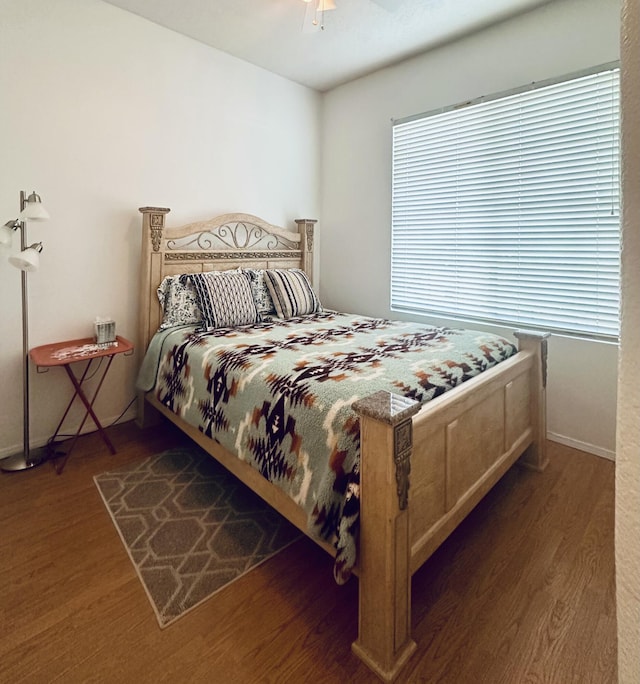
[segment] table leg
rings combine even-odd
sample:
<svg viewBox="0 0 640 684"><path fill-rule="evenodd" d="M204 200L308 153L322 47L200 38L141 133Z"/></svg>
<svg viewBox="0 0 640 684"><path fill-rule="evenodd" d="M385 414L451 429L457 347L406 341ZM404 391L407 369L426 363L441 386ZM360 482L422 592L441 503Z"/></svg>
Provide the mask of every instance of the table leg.
<svg viewBox="0 0 640 684"><path fill-rule="evenodd" d="M77 389L73 395L53 435L49 441L49 445L53 446L63 424L74 402L77 395ZM81 385L84 381L88 373L94 359L90 359L86 366L84 371L79 382ZM86 420L86 413L85 417L81 426L80 429L81 430L84 424L84 420ZM75 437L77 438L77 433Z"/></svg>
<svg viewBox="0 0 640 684"><path fill-rule="evenodd" d="M102 426L98 418L93 410L93 405L97 397L108 371L113 360L114 356L104 357L108 359L107 365L102 375L91 400L88 400L81 387L86 371L80 383L71 370L70 364L65 367L76 390L76 393L83 403L87 410L78 431L78 434L82 429L89 414L90 415L105 443L109 448L111 453L115 454L116 450Z"/></svg>
<svg viewBox="0 0 640 684"><path fill-rule="evenodd" d="M54 466L57 474L61 474L83 428L88 416L91 416L103 440L112 454L116 454L116 450L105 431L93 409L93 406L101 388L114 357L114 355L106 357L102 357L107 359L107 364L90 401L82 390L82 385L86 377L94 359L90 359L80 379L76 377L71 368L71 364L64 365L64 367L74 387L75 392L54 434L54 439L58 434L61 426L76 398L80 398L85 407L86 411L82 421L75 435L69 448L60 462Z"/></svg>

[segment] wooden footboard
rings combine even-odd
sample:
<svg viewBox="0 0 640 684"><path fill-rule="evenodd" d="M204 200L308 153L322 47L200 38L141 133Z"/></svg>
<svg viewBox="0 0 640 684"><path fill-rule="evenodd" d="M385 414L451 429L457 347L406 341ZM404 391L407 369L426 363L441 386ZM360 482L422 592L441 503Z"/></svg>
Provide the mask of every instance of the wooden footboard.
<svg viewBox="0 0 640 684"><path fill-rule="evenodd" d="M545 422L546 333L518 333L521 349L517 355L418 409L416 404L386 393L379 393L354 405L361 422L361 508L359 562L359 634L352 650L384 681L393 681L417 646L411 638L411 577L518 458L529 467L541 469L546 465L545 442Z"/></svg>

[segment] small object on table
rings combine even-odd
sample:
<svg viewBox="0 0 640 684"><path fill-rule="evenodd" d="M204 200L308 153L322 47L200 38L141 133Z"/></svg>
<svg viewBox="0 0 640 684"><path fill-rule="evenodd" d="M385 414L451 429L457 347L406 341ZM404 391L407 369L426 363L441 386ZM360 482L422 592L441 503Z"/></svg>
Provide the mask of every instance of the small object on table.
<svg viewBox="0 0 640 684"><path fill-rule="evenodd" d="M50 367L63 366L75 390L73 395L53 435L49 441L48 457L52 459L63 458L53 466L57 473L61 474L89 415L92 419L103 440L113 455L117 452L94 411L93 406L115 355L123 353L129 355L133 353L134 345L123 337L117 336L113 342L97 344L93 337L60 342L41 346L31 349L30 356L40 372L46 372ZM56 451L56 438L77 396L87 409L79 427L74 436L66 453ZM107 363L91 398L87 397L82 387L84 381L89 377L89 371L94 361L107 357ZM73 372L72 364L81 361L89 361L79 377Z"/></svg>
<svg viewBox="0 0 640 684"><path fill-rule="evenodd" d="M116 326L114 321L110 318L105 318L97 317L94 324L95 336L95 340L96 344L110 346L115 344L117 338L116 335Z"/></svg>

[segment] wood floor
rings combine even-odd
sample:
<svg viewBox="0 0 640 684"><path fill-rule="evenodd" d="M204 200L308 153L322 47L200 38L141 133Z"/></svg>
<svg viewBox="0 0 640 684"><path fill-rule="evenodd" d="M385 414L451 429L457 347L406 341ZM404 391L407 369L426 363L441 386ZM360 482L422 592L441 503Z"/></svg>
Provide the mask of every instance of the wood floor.
<svg viewBox="0 0 640 684"><path fill-rule="evenodd" d="M171 426L142 433L132 423L109 429L118 453L112 457L94 434L81 438L62 475L56 476L49 463L29 471L0 475L0 682L66 683L229 683L376 682L375 678L349 651L357 629L357 580L339 588L332 579L332 560L308 539L299 541L164 630L160 630L146 596L93 483L92 476L185 441ZM514 467L413 578L413 632L419 648L399 682L440 682L450 684L604 684L616 682L616 630L614 584L614 463L551 443L551 464L542 475Z"/></svg>

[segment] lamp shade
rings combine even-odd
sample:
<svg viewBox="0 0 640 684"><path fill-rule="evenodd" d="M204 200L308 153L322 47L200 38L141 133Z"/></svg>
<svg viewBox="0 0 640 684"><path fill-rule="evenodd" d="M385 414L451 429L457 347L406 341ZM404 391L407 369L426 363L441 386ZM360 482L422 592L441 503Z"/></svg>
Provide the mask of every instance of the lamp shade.
<svg viewBox="0 0 640 684"><path fill-rule="evenodd" d="M42 243L35 243L19 253L9 258L9 262L15 267L21 270L31 272L37 270L39 266L39 254L42 250Z"/></svg>
<svg viewBox="0 0 640 684"><path fill-rule="evenodd" d="M27 197L24 208L20 214L20 218L35 221L43 221L49 219L49 215L48 213L42 204L40 196L33 192Z"/></svg>
<svg viewBox="0 0 640 684"><path fill-rule="evenodd" d="M13 229L13 223L11 221L0 227L0 245L7 246L11 245L12 241Z"/></svg>

